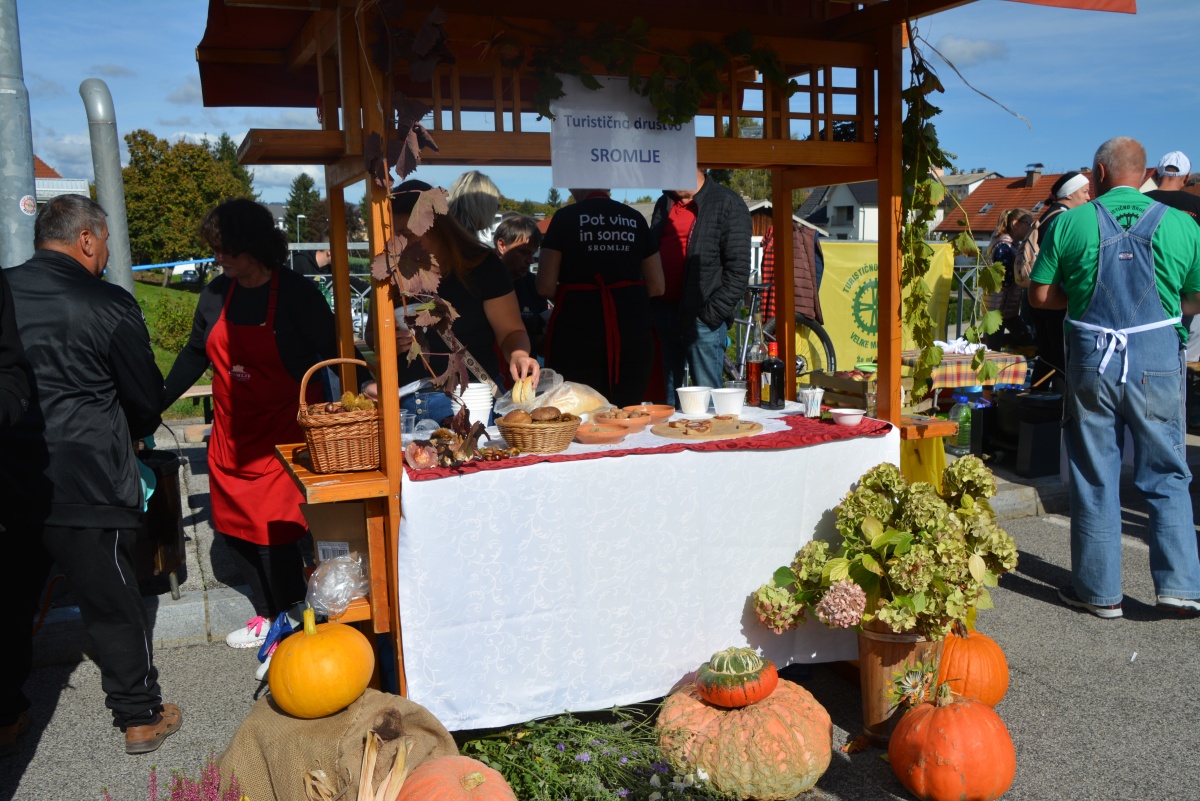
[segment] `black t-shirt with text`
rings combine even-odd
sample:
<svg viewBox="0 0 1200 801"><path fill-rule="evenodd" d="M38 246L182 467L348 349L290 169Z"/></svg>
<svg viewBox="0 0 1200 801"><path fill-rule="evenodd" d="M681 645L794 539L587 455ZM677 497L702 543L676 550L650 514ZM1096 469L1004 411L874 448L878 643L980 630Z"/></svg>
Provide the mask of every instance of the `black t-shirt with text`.
<svg viewBox="0 0 1200 801"><path fill-rule="evenodd" d="M541 247L560 251L563 256L558 280L560 284L595 283L594 276L599 274L608 285L620 281L642 279L641 262L659 250L650 235L649 226L642 215L631 207L607 197L592 197L563 208L555 212Z"/></svg>

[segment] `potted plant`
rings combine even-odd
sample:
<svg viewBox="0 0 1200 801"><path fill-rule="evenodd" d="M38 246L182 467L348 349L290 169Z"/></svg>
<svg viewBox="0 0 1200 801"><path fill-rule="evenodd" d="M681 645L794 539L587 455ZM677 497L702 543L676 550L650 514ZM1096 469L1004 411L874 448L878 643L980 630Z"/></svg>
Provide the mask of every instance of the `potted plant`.
<svg viewBox="0 0 1200 801"><path fill-rule="evenodd" d="M803 546L790 566L781 567L753 596L759 621L779 634L801 624L810 613L827 626L858 629L864 718L869 737L886 740L896 706L888 699L893 677L921 662L936 660L943 639L957 621L972 623L977 609L992 607L988 588L996 586L998 577L1016 566L1017 552L1014 540L998 526L988 499L996 493L995 479L980 459L970 456L957 460L943 471L941 493L927 482L908 483L895 465L884 463L869 469L835 509L840 542L815 540Z"/></svg>

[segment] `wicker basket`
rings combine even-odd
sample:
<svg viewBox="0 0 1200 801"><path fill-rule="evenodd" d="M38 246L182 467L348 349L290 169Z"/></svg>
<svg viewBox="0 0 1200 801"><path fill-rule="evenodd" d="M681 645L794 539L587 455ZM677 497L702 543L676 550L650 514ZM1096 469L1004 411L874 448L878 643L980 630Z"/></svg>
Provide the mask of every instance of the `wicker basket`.
<svg viewBox="0 0 1200 801"><path fill-rule="evenodd" d="M322 361L309 368L302 380L300 390L300 406L297 419L304 432L313 471L320 474L374 470L380 467L379 432L379 410L375 409L331 414L317 413L325 404L305 404L307 384L311 376L318 370L334 364L345 363L367 366L365 362L355 359L340 358Z"/></svg>
<svg viewBox="0 0 1200 801"><path fill-rule="evenodd" d="M568 422L518 423L507 423L500 419L495 422L501 435L509 446L518 448L522 453L545 454L562 452L570 445L581 422L578 416Z"/></svg>

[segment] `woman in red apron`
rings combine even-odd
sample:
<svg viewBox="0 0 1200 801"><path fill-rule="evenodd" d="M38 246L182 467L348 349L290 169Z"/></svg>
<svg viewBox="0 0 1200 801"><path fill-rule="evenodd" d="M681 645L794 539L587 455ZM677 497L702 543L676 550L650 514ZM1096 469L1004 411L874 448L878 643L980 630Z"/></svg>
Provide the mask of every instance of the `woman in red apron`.
<svg viewBox="0 0 1200 801"><path fill-rule="evenodd" d="M337 356L333 314L314 283L282 267L288 254L287 242L267 208L248 200L232 200L215 207L201 224L201 235L212 246L224 274L207 285L198 303L191 337L169 374L164 398L171 403L212 364L214 413L208 458L213 525L231 551L249 591L256 616L226 638L235 649L260 646L273 620L303 601L307 590L299 542L308 530L299 506L303 498L273 453L276 445L304 440L297 419L301 376L314 362ZM310 380L307 401L322 401L320 384Z"/></svg>

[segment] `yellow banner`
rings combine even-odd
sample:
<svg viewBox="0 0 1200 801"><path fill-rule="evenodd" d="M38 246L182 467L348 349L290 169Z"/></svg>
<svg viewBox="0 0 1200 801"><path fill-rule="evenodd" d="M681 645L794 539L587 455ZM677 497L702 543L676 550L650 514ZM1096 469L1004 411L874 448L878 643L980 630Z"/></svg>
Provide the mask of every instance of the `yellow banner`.
<svg viewBox="0 0 1200 801"><path fill-rule="evenodd" d="M839 371L852 369L856 363L875 361L877 354L879 310L878 303L878 246L874 243L847 242L823 240L821 246L824 258L824 269L820 292L825 329L832 341ZM948 243L931 244L934 252L931 268L924 278L932 291L931 311L937 332L944 332L953 276L953 251ZM914 347L910 335L905 331L903 347L907 349ZM800 351L804 350L804 342L799 342Z"/></svg>

